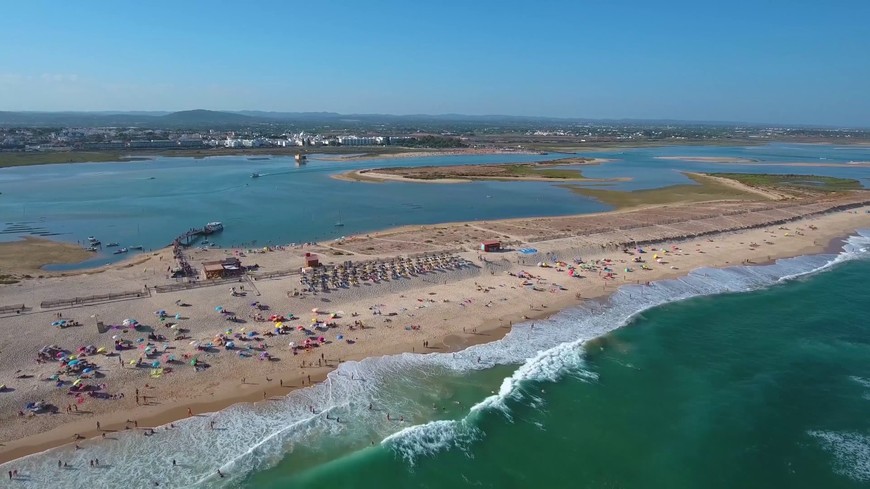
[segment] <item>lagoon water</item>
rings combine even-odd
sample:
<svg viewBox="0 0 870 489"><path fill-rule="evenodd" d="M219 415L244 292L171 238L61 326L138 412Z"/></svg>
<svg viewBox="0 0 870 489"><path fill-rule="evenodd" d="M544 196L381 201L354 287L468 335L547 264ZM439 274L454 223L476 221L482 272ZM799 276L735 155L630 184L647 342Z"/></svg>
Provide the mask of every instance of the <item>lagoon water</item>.
<svg viewBox="0 0 870 489"><path fill-rule="evenodd" d="M245 157L179 158L156 158L146 161L0 168L0 241L16 240L24 236L44 236L65 241L85 243L89 235L125 246L163 247L171 243L173 237L192 227L200 227L211 221L222 221L227 229L212 240L221 246L281 244L325 240L399 225L573 214L606 211L609 207L595 200L572 193L558 183L484 181L451 185L394 182L378 184L338 181L329 176L346 170L379 167L523 162L566 157L562 154L538 155L489 155L334 161L313 157L304 167L296 167L292 158L249 159ZM855 178L870 186L868 167L775 166L785 162L828 164L870 160L870 147L777 144L750 147L670 147L616 150L584 155L615 159L611 164L578 167L590 178L631 177L631 181L592 186L625 190L654 188L692 182L680 171L806 173ZM757 159L758 165L742 165L661 160L655 157L683 155ZM123 259L109 249L82 264L48 267L54 269L84 268ZM261 178L250 178L253 172L261 173Z"/></svg>

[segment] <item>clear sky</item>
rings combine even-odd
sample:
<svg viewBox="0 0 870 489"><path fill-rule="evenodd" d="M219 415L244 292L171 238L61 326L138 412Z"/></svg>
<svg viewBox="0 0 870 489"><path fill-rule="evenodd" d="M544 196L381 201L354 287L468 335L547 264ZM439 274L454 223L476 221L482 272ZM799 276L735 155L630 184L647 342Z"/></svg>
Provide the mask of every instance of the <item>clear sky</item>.
<svg viewBox="0 0 870 489"><path fill-rule="evenodd" d="M327 111L346 113L439 114L446 113L531 115L595 118L654 118L870 126L870 0L693 0L454 1L450 0L293 1L93 0L26 0L3 2L0 19L0 110L179 110L201 108L220 110Z"/></svg>

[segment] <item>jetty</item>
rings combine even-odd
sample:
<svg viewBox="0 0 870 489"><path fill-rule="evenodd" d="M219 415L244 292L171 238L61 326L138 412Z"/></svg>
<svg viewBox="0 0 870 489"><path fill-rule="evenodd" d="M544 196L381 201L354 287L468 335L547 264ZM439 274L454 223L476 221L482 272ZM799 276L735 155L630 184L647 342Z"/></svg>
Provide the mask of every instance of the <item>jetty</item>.
<svg viewBox="0 0 870 489"><path fill-rule="evenodd" d="M220 222L211 222L200 228L191 228L174 239L173 246L190 246L194 241L200 237L210 235L223 230L223 224Z"/></svg>

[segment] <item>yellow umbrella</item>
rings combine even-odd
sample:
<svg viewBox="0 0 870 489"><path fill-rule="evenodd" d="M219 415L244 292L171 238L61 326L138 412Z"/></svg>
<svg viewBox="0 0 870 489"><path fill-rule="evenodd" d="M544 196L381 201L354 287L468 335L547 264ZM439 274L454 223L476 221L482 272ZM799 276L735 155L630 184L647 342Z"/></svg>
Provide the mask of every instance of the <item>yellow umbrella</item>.
<svg viewBox="0 0 870 489"><path fill-rule="evenodd" d="M128 363L131 365L135 365L136 364L136 360L132 360Z"/></svg>
<svg viewBox="0 0 870 489"><path fill-rule="evenodd" d="M100 347L97 351L97 353L106 353L107 349L104 347Z"/></svg>
<svg viewBox="0 0 870 489"><path fill-rule="evenodd" d="M75 386L79 385L81 383L81 379L78 379L74 381L72 385Z"/></svg>

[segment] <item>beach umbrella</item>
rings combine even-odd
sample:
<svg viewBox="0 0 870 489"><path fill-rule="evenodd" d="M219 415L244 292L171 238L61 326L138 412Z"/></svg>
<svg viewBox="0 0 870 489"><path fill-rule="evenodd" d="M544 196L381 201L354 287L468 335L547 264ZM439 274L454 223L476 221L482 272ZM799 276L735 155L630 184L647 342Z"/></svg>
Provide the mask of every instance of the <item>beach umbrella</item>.
<svg viewBox="0 0 870 489"><path fill-rule="evenodd" d="M71 384L74 386L78 386L82 381L81 379L77 379Z"/></svg>
<svg viewBox="0 0 870 489"><path fill-rule="evenodd" d="M215 309L215 311L219 312L223 310L223 307L219 306L216 306Z"/></svg>
<svg viewBox="0 0 870 489"><path fill-rule="evenodd" d="M114 340L116 340L120 337L117 335L113 335L112 338Z"/></svg>
<svg viewBox="0 0 870 489"><path fill-rule="evenodd" d="M342 335L337 335L337 340L343 340L344 338L344 336Z"/></svg>
<svg viewBox="0 0 870 489"><path fill-rule="evenodd" d="M176 314L175 317L176 320L180 320L181 319L181 315L180 314Z"/></svg>
<svg viewBox="0 0 870 489"><path fill-rule="evenodd" d="M97 349L97 353L106 353L107 349L105 347L101 347Z"/></svg>
<svg viewBox="0 0 870 489"><path fill-rule="evenodd" d="M326 341L324 337L323 336L321 336L317 338L320 343L324 343Z"/></svg>
<svg viewBox="0 0 870 489"><path fill-rule="evenodd" d="M256 336L256 332L252 331L250 333L249 331L247 335L248 337L252 337Z"/></svg>
<svg viewBox="0 0 870 489"><path fill-rule="evenodd" d="M60 326L61 324L61 322L59 321L55 321L50 324L53 326Z"/></svg>
<svg viewBox="0 0 870 489"><path fill-rule="evenodd" d="M296 329L299 331L303 331L305 328L303 326L299 325Z"/></svg>
<svg viewBox="0 0 870 489"><path fill-rule="evenodd" d="M277 328L279 329L283 327L283 322L278 322L276 323L275 324L275 328Z"/></svg>
<svg viewBox="0 0 870 489"><path fill-rule="evenodd" d="M311 312L317 314L318 312L318 308L313 308Z"/></svg>
<svg viewBox="0 0 870 489"><path fill-rule="evenodd" d="M151 363L151 367L154 368L156 368L160 366L160 362L159 361L155 361Z"/></svg>
<svg viewBox="0 0 870 489"><path fill-rule="evenodd" d="M288 347L294 347L296 346L295 342L290 341L288 345L290 346Z"/></svg>
<svg viewBox="0 0 870 489"><path fill-rule="evenodd" d="M69 363L70 366L74 366L79 364L80 362L80 360L71 360Z"/></svg>
<svg viewBox="0 0 870 489"><path fill-rule="evenodd" d="M88 367L90 368L85 368L82 373L84 374L88 374L93 372L94 371L93 368Z"/></svg>

